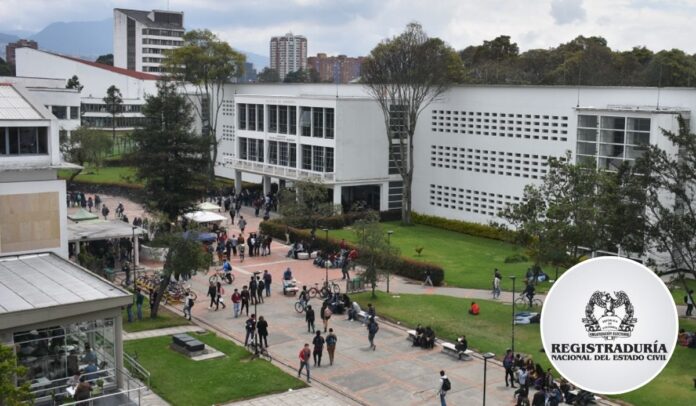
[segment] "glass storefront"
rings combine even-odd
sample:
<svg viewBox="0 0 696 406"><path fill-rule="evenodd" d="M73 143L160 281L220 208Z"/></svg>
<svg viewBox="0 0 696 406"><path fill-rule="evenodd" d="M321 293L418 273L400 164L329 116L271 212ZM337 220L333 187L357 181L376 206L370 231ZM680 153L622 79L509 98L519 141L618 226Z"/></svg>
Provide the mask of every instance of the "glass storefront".
<svg viewBox="0 0 696 406"><path fill-rule="evenodd" d="M30 382L30 386L36 398L54 395L63 395L73 387L77 375L84 375L97 389L112 386L116 383L115 374L115 327L113 318L101 319L54 326L28 331L14 333L14 347L19 363L27 368L27 375L17 383Z"/></svg>

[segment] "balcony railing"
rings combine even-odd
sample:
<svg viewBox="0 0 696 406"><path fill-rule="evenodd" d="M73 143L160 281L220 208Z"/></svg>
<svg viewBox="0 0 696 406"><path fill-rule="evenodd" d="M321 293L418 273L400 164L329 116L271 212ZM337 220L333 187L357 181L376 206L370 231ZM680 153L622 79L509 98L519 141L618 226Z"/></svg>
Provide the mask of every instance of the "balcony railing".
<svg viewBox="0 0 696 406"><path fill-rule="evenodd" d="M317 172L282 166L269 164L261 162L248 161L235 158L227 158L224 165L232 168L260 174L274 176L285 179L298 180L310 180L325 183L331 183L335 181L335 172L327 173Z"/></svg>

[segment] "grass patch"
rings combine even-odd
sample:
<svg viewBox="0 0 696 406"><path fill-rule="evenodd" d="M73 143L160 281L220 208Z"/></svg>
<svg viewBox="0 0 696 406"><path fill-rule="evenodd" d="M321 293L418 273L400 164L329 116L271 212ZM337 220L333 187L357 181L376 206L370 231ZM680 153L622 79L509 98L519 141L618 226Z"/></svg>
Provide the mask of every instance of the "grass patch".
<svg viewBox="0 0 696 406"><path fill-rule="evenodd" d="M131 167L123 166L103 167L98 170L87 166L74 180L75 182L82 183L99 184L132 187L142 187L143 185L135 179L135 168ZM74 171L69 170L59 170L59 178L68 180Z"/></svg>
<svg viewBox="0 0 696 406"><path fill-rule="evenodd" d="M125 351L132 355L137 353L138 361L152 374L151 384L154 391L172 405L201 406L208 406L212 404L220 404L304 387L304 383L266 361L258 360L247 362L250 354L244 349L211 333L195 336L208 345L226 354L226 357L202 361L194 361L170 349L171 337L167 336L124 342Z"/></svg>
<svg viewBox="0 0 696 406"><path fill-rule="evenodd" d="M683 286L683 284L679 281L675 281L672 285L674 288L670 290L675 301L676 305L685 305L684 297L687 293ZM686 283L689 289L693 289L695 293L693 295L694 300L696 300L696 280L688 279L687 278Z"/></svg>
<svg viewBox="0 0 696 406"><path fill-rule="evenodd" d="M150 308L149 301L146 296L143 306L143 317L142 321L137 321L136 306L133 304L133 311L134 321L130 323L128 322L127 311L125 308L122 312L123 322L123 329L127 332L135 332L192 324L182 316L174 313L161 305L158 312L158 317L153 320L150 316Z"/></svg>
<svg viewBox="0 0 696 406"><path fill-rule="evenodd" d="M438 336L453 342L460 334L466 334L470 347L481 352L494 352L499 360L511 343L511 307L495 301L477 300L481 307L481 315L476 317L468 315L466 311L472 300L435 295L409 295L403 294L396 297L379 291L373 300L368 292L351 296L364 307L371 302L376 308L378 315L391 320L399 320L404 326L413 327L419 323L432 326ZM693 405L696 394L692 380L696 375L693 368L696 363L696 350L678 346L666 368L651 383L640 389L614 398L630 402L635 405L656 406L664 405L667 398L670 405ZM542 347L538 323L533 325L516 325L515 330L515 350L530 356L544 367L550 367L550 363L544 353L538 352ZM696 321L680 319L680 327L696 332Z"/></svg>
<svg viewBox="0 0 696 406"><path fill-rule="evenodd" d="M390 241L392 245L399 247L402 256L437 264L445 269L445 283L450 286L484 289L492 289L493 269L498 268L504 276L502 290L512 290L512 285L507 276L517 275L519 283L516 289L522 289L521 280L532 263L528 261L505 263L505 259L517 255L523 255L525 251L514 245L506 242L479 237L423 225L404 226L399 222L380 223L385 230L393 230ZM352 229L346 228L341 230L330 230L329 236L336 239L344 238L348 241L357 242L358 238ZM536 290L540 292L548 289L548 284L540 284ZM414 251L418 247L424 247L420 256ZM555 271L546 269L550 277L555 277Z"/></svg>

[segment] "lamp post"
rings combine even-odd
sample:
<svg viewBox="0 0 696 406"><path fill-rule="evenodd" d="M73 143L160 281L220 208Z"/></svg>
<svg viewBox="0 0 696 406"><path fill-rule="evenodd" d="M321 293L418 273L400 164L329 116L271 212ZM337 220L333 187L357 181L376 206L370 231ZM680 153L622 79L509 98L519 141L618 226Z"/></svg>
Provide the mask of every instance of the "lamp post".
<svg viewBox="0 0 696 406"><path fill-rule="evenodd" d="M131 262L133 269L133 281L134 287L137 286L137 276L136 272L137 272L135 264L135 258L136 252L135 254L136 240L135 231L137 227L137 226L132 225L132 249Z"/></svg>
<svg viewBox="0 0 696 406"><path fill-rule="evenodd" d="M388 269L387 270L387 293L391 292L390 291L390 273ZM393 233L393 230L389 230L387 232L388 240L388 244L390 247L390 238Z"/></svg>
<svg viewBox="0 0 696 406"><path fill-rule="evenodd" d="M516 276L512 276L508 277L512 280L512 334L511 338L512 340L511 349L514 356L515 350L515 296L515 284Z"/></svg>
<svg viewBox="0 0 696 406"><path fill-rule="evenodd" d="M328 234L329 230L328 228L324 228L321 230L325 232L325 241L328 245Z"/></svg>
<svg viewBox="0 0 696 406"><path fill-rule="evenodd" d="M487 363L488 359L494 358L495 354L491 353L492 352L489 352L482 354L484 359L484 370L483 391L483 406L485 406L486 402L486 388L487 368Z"/></svg>

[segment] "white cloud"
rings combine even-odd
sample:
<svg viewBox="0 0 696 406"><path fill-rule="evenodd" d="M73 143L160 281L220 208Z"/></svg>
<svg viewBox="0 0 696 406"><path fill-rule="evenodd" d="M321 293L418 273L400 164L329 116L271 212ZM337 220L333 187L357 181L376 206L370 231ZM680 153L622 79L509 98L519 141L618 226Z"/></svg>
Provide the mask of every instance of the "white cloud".
<svg viewBox="0 0 696 406"><path fill-rule="evenodd" d="M580 22L585 20L586 13L583 7L583 0L551 0L551 14L555 21L560 25L573 23L577 21Z"/></svg>

